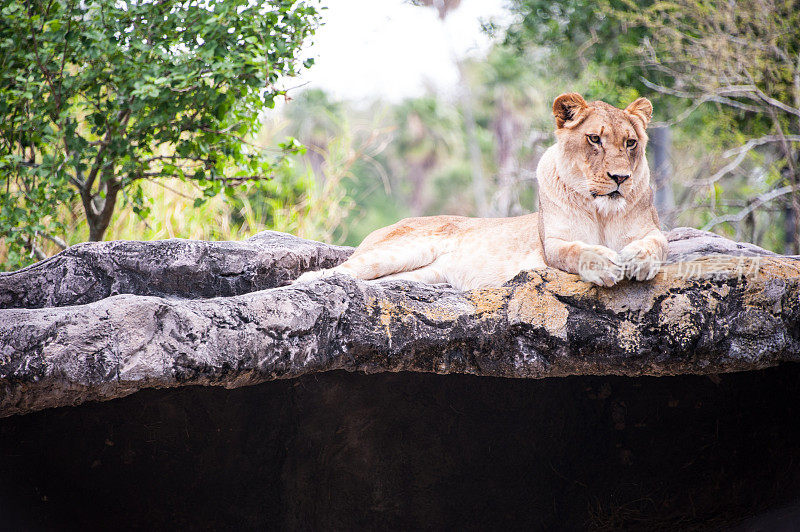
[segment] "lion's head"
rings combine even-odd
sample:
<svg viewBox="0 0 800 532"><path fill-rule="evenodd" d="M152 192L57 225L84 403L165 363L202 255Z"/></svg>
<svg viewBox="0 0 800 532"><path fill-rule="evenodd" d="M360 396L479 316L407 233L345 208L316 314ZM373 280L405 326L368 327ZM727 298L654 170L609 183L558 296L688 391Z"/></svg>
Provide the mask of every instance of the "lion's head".
<svg viewBox="0 0 800 532"><path fill-rule="evenodd" d="M648 138L645 131L652 115L652 104L645 98L639 98L623 110L601 101L587 102L577 92L560 95L554 102L553 109L557 127L556 133L561 153L560 177L566 180L573 189L592 198L599 211L605 213L611 213L621 209L648 185L649 177L645 155L645 149Z"/></svg>

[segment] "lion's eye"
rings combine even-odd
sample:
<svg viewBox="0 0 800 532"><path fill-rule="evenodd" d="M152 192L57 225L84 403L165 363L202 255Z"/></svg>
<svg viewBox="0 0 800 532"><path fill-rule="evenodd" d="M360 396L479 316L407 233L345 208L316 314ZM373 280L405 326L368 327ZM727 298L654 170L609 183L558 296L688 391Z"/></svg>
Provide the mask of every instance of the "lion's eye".
<svg viewBox="0 0 800 532"><path fill-rule="evenodd" d="M627 139L626 142L626 147L629 148L633 148L635 147L637 143L636 139Z"/></svg>
<svg viewBox="0 0 800 532"><path fill-rule="evenodd" d="M589 134L591 135L587 135L590 142L595 144L599 144L600 143L600 139L599 135L595 135Z"/></svg>

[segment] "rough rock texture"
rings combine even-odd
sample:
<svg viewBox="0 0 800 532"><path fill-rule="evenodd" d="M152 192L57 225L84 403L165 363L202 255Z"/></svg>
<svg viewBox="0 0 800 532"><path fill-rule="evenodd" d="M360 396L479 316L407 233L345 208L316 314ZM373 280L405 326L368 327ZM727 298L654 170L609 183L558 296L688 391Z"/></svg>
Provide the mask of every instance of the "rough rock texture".
<svg viewBox="0 0 800 532"><path fill-rule="evenodd" d="M153 243L117 242L80 245L36 266L0 277L0 298L8 308L0 311L0 416L123 396L141 389L195 384L234 387L335 369L373 373L399 370L526 378L575 375L650 375L709 374L764 368L785 361L800 361L800 261L685 227L670 232L670 262L651 283L624 282L611 289L598 288L551 268L523 273L504 287L470 292L403 282L367 283L340 276L302 285L277 287L304 270L336 264L350 251L272 233L242 243L169 241Z"/></svg>
<svg viewBox="0 0 800 532"><path fill-rule="evenodd" d="M148 242L132 241L115 241L75 245L53 257L16 272L0 273L0 308L38 308L85 304L116 295L123 294L201 298L232 296L287 284L304 271L331 267L344 261L352 252L350 248L328 245L273 231L266 231L242 242L215 242L175 239Z"/></svg>

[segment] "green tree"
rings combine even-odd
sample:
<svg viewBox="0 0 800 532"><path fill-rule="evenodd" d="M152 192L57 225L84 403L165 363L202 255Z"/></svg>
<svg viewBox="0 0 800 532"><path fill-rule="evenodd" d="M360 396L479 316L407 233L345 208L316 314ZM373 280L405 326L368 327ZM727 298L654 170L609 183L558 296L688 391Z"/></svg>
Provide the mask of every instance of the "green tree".
<svg viewBox="0 0 800 532"><path fill-rule="evenodd" d="M102 240L120 195L139 216L146 217L149 209L141 187L143 180L175 177L195 182L203 193L196 203L246 181L267 179L286 152L299 148L292 140L270 152L247 141L259 130L259 111L273 106L275 98L286 93L277 83L298 71L300 46L318 25L318 9L307 0L270 0L263 2L240 0L177 1L169 0L3 0L0 9L0 181L4 189L0 205L0 236L9 248L9 263L24 263L23 252L36 251L36 236L52 237L64 229L56 215L56 206L80 196L92 240Z"/></svg>
<svg viewBox="0 0 800 532"><path fill-rule="evenodd" d="M577 79L588 74L595 80L589 90L589 96L602 96L614 104L620 104L631 96L631 89L639 91L645 88L641 80L642 70L638 60L638 44L649 35L647 26L625 24L624 20L614 14L615 10L629 7L623 0L554 0L511 0L510 9L516 16L516 20L506 31L505 42L522 53L534 46L539 48L538 61L546 67L549 74L559 73L568 78ZM649 2L639 2L646 6Z"/></svg>
<svg viewBox="0 0 800 532"><path fill-rule="evenodd" d="M750 196L744 208L711 208L705 228L710 229L721 224L731 224L740 238L746 226L752 236L755 232L755 212L768 210L773 202L784 202L786 222L786 242L792 252L798 253L800 218L800 30L800 12L795 0L759 0L740 4L717 0L658 0L647 9L635 10L615 11L614 15L629 24L648 28L650 37L639 44L640 65L650 71L659 73L669 82L661 83L642 77L642 81L651 89L690 103L685 115L702 106L714 115L715 122L734 123L735 133L726 137L739 145L728 150L725 155L729 162L712 174L693 183L693 187L707 190L737 174L740 188Z"/></svg>

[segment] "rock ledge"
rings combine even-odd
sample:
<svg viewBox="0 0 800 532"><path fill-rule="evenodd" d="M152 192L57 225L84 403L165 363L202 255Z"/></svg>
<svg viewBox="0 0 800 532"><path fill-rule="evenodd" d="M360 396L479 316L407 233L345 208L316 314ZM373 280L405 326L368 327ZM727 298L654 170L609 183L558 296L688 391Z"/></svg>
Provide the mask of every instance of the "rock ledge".
<svg viewBox="0 0 800 532"><path fill-rule="evenodd" d="M645 375L710 374L758 369L800 359L800 260L692 229L671 230L669 262L651 283L624 282L612 289L595 288L572 275L549 268L522 273L502 288L466 292L405 282L363 282L340 276L297 286L283 286L303 271L338 264L352 252L347 248L326 245L268 231L244 242L197 242L182 240L82 244L28 268L0 276L0 417L127 395L141 389L196 385L235 387L336 369L371 373L409 371L526 378L578 375Z"/></svg>

